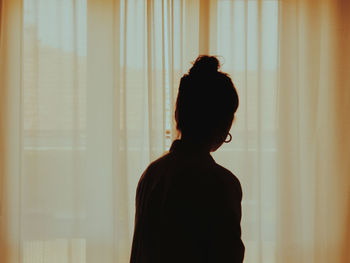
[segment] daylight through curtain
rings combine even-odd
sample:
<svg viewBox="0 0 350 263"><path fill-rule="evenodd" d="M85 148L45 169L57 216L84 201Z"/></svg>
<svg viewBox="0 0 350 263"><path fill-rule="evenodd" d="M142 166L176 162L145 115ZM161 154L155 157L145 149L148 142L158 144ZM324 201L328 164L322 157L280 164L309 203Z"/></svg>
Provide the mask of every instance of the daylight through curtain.
<svg viewBox="0 0 350 263"><path fill-rule="evenodd" d="M216 161L232 171L241 181L243 192L242 238L246 246L245 262L278 263L299 262L303 263L346 262L350 260L347 248L350 244L349 212L350 208L349 150L350 74L349 56L350 34L347 30L349 5L346 1L316 0L188 0L153 1L136 0L1 0L0 54L1 58L0 84L0 262L44 262L92 262L128 262L133 231L135 192L139 177L148 164L166 152L177 135L173 117L179 79L191 66L191 62L200 54L217 55L222 64L222 70L230 74L240 96L240 105L231 132L234 139L212 155Z"/></svg>

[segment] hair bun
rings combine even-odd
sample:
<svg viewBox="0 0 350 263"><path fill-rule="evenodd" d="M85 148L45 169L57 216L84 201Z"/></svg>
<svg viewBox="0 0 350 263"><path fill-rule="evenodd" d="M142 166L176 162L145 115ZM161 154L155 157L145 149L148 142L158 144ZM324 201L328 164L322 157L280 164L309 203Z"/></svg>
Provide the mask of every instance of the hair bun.
<svg viewBox="0 0 350 263"><path fill-rule="evenodd" d="M190 75L199 74L203 75L216 73L218 70L220 66L220 64L217 58L213 56L200 55L202 56L198 56L189 72Z"/></svg>

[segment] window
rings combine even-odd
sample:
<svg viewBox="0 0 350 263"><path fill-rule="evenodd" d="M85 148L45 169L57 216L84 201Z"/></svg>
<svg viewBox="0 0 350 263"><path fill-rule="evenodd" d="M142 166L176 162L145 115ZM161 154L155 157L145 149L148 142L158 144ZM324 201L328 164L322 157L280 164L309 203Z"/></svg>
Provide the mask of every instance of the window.
<svg viewBox="0 0 350 263"><path fill-rule="evenodd" d="M108 8L101 3L97 6L84 0L24 0L23 39L23 143L23 177L22 214L23 262L50 262L54 259L60 262L85 262L102 253L110 260L116 256L123 263L128 256L133 227L135 190L138 179L147 164L168 149L176 135L173 117L175 101L180 78L189 68L199 52L199 15L201 1L140 1L134 0L116 1ZM217 161L232 171L239 177L244 190L242 230L246 249L246 262L257 262L259 257L265 262L275 262L275 228L276 208L274 187L276 179L276 106L278 63L278 0L261 1L220 0L210 2L210 54L218 55L222 65L222 70L229 73L238 90L240 104L232 130L233 140L213 154ZM105 50L112 58L100 72L108 71L112 77L110 86L91 86L88 68L97 63L88 52L102 52L99 41L89 42L89 33L110 30L114 35L110 50ZM105 21L89 24L89 7L91 12L97 9L106 13ZM104 93L96 102L94 96L100 93ZM126 204L120 213L121 206L118 202ZM100 25L109 25L109 30Z"/></svg>

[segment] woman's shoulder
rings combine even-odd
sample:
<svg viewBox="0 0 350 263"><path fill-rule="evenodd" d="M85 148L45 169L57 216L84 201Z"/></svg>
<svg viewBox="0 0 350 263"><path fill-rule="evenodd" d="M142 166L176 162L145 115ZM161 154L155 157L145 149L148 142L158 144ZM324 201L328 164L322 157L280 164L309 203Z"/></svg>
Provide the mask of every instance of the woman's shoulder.
<svg viewBox="0 0 350 263"><path fill-rule="evenodd" d="M212 182L213 180L213 185L217 185L219 192L220 190L228 192L233 193L234 193L242 197L242 189L241 184L238 178L231 171L224 167L216 163L215 164L213 168L213 173L211 177Z"/></svg>
<svg viewBox="0 0 350 263"><path fill-rule="evenodd" d="M216 163L215 162L214 169L215 173L218 177L220 179L224 181L231 182L236 184L240 183L238 178L228 169Z"/></svg>
<svg viewBox="0 0 350 263"><path fill-rule="evenodd" d="M155 170L164 169L170 164L173 158L172 157L171 153L167 153L167 152L160 157L150 163L146 169L145 172L151 172Z"/></svg>
<svg viewBox="0 0 350 263"><path fill-rule="evenodd" d="M161 173L165 171L170 164L171 162L172 157L170 153L165 153L164 155L153 161L147 166L142 175L140 179L141 180L145 180L146 178L150 179L150 177L152 177L156 176Z"/></svg>

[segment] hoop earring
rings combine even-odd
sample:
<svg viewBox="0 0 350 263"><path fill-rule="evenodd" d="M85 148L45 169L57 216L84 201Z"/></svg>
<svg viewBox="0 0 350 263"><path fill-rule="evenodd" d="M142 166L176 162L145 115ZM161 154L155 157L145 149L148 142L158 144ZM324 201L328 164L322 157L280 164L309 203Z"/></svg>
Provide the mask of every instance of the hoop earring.
<svg viewBox="0 0 350 263"><path fill-rule="evenodd" d="M229 140L226 140L223 142L227 143L231 142L232 138L232 135L229 133L228 132Z"/></svg>

